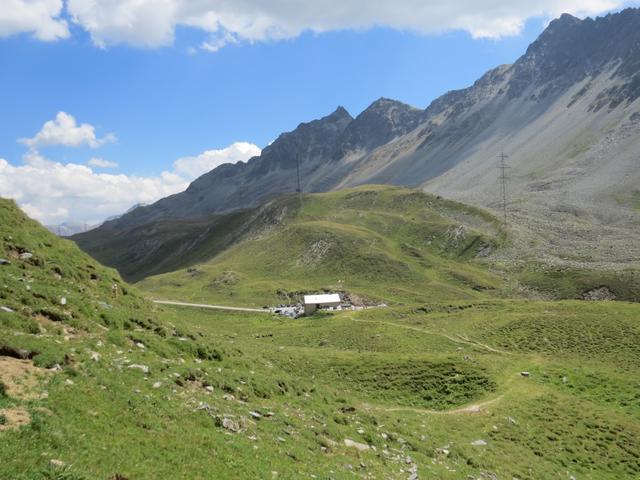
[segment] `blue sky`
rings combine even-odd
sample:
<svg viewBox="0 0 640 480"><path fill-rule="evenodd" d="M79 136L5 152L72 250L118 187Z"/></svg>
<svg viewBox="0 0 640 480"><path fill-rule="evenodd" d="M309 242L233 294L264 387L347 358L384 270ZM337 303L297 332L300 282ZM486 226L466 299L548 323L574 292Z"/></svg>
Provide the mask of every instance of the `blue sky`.
<svg viewBox="0 0 640 480"><path fill-rule="evenodd" d="M398 2L398 11L358 13L358 0L343 0L354 12L321 20L306 18L307 13L272 10L253 15L251 0L242 0L248 10L219 12L214 0L207 11L173 13L164 25L148 24L151 18L136 11L99 12L85 8L84 0L34 0L60 6L48 18L32 17L17 9L26 8L23 0L8 0L15 5L15 15L0 12L0 99L5 117L0 132L0 160L6 165L0 169L0 195L15 197L28 213L49 224L65 221L98 221L139 201L149 202L185 187L191 178L217 162L242 160L257 150L243 147L230 153L224 149L235 142L248 142L261 148L299 123L326 115L342 104L354 117L379 96L394 98L423 108L446 91L468 86L490 68L517 60L562 5L529 11L516 0L503 3L497 14L481 12L469 21L464 1L456 2L464 12L453 11L439 24L431 11L412 13L412 0ZM89 129L74 133L94 135L96 140L18 142L34 136L61 111ZM591 0L584 2L567 1L567 10L601 13L624 2ZM45 195L41 183L58 175L85 184L85 188L50 185L50 191L69 189L69 193ZM190 174L178 171L174 162L180 158L191 165ZM119 14L126 15L126 23L100 24ZM37 176L19 169L25 165L42 170ZM70 164L92 170L64 169ZM151 187L142 196L130 192ZM216 13L214 24L203 20Z"/></svg>
<svg viewBox="0 0 640 480"><path fill-rule="evenodd" d="M0 153L10 160L19 160L25 149L15 139L32 135L59 111L69 112L80 121L90 123L102 132L114 132L120 141L101 149L100 156L118 161L125 173L153 174L169 167L176 158L226 146L236 141L248 141L263 147L280 133L294 128L299 123L325 115L341 104L354 116L380 96L390 97L421 107L448 90L468 86L487 70L500 64L513 62L544 27L540 18L528 22L522 34L500 40L489 39L473 40L467 32L453 32L438 36L426 36L379 28L367 32L345 31L320 34L308 33L291 40L254 44L231 45L215 53L200 51L195 54L187 53L194 34L187 31L179 32L175 46L156 50L119 46L106 50L96 49L86 34L80 33L70 42L45 43L21 36L0 41L0 60L4 73L0 77L0 100L7 110L13 112L11 121L0 132ZM94 153L85 150L51 149L50 156L59 161L79 161Z"/></svg>

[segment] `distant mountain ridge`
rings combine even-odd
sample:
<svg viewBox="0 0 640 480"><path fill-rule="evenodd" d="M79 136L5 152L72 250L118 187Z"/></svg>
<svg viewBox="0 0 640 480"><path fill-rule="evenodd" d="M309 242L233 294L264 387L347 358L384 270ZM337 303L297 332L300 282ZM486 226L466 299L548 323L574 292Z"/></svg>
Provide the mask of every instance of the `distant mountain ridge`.
<svg viewBox="0 0 640 480"><path fill-rule="evenodd" d="M283 134L249 162L221 166L195 180L187 190L131 212L100 227L103 245L133 229L163 219L193 219L255 207L297 188L297 169L299 165L302 191L320 192L373 183L420 187L444 196L489 208L498 208L496 154L507 151L510 167L509 197L512 220L525 226L533 236L546 233L550 221L559 222L558 241L576 233L587 249L600 233L580 230L583 223L598 224L598 229L616 248L600 252L605 261L620 262L640 257L640 247L631 242L626 227L636 225L640 177L640 9L629 9L600 18L581 20L566 14L555 20L513 65L502 65L486 73L469 88L446 93L423 110L382 97L354 118L341 106L326 117L299 125L294 131ZM81 234L73 238L83 247ZM99 247L93 241L87 252Z"/></svg>

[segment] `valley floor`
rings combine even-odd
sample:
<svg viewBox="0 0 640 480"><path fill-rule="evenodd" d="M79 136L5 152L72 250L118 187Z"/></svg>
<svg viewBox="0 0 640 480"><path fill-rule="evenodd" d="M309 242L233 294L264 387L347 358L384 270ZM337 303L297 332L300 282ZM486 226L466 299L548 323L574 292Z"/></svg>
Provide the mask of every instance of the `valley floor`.
<svg viewBox="0 0 640 480"><path fill-rule="evenodd" d="M248 312L228 312L171 306L157 306L159 319L176 334L164 339L152 323L132 330L88 333L74 336L52 335L72 356L61 372L43 371L40 383L30 383L30 395L20 394L2 374L9 395L0 398L0 411L27 413L28 425L0 432L0 478L49 479L263 478L518 479L564 478L591 479L631 479L640 476L640 324L640 305L617 302L539 302L488 300L327 314L295 320Z"/></svg>

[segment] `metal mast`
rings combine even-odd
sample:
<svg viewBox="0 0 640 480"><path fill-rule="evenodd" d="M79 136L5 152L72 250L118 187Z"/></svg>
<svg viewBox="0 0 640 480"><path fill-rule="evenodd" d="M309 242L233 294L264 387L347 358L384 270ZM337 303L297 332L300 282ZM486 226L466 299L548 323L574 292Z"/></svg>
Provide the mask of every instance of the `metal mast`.
<svg viewBox="0 0 640 480"><path fill-rule="evenodd" d="M504 224L507 224L507 182L508 178L506 173L508 168L510 168L506 163L507 155L505 155L503 150L498 156L499 160L498 168L500 171L500 175L502 202L502 208L503 212Z"/></svg>
<svg viewBox="0 0 640 480"><path fill-rule="evenodd" d="M297 191L300 207L301 208L302 206L302 191L301 187L300 168L300 164L299 157L296 157L296 162L297 180L297 184L296 193Z"/></svg>

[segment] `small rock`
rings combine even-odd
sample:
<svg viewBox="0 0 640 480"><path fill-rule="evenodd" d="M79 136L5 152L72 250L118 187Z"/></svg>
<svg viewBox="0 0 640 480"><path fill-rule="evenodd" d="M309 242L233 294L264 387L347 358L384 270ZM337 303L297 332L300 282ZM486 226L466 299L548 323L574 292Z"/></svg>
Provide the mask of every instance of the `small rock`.
<svg viewBox="0 0 640 480"><path fill-rule="evenodd" d="M241 423L229 417L225 416L217 416L215 421L216 425L234 433L239 432L242 428Z"/></svg>
<svg viewBox="0 0 640 480"><path fill-rule="evenodd" d="M98 352L91 352L91 360L96 361L96 362L100 360L101 356Z"/></svg>
<svg viewBox="0 0 640 480"><path fill-rule="evenodd" d="M0 265L9 265L12 263L8 260L3 258L0 258Z"/></svg>
<svg viewBox="0 0 640 480"><path fill-rule="evenodd" d="M146 348L144 344L140 342L136 342L135 345L139 348L144 349Z"/></svg>
<svg viewBox="0 0 640 480"><path fill-rule="evenodd" d="M208 392L212 392L214 391L214 387L210 385L208 385L204 387Z"/></svg>
<svg viewBox="0 0 640 480"><path fill-rule="evenodd" d="M75 384L74 383L71 379L66 379L65 382L65 384L70 386Z"/></svg>
<svg viewBox="0 0 640 480"><path fill-rule="evenodd" d="M33 256L33 254L29 252L23 252L25 253L21 253L19 256L20 259L23 260L31 259Z"/></svg>
<svg viewBox="0 0 640 480"><path fill-rule="evenodd" d="M152 387L155 389L161 388L162 384L161 382L155 382Z"/></svg>
<svg viewBox="0 0 640 480"><path fill-rule="evenodd" d="M487 444L487 442L481 439L479 439L472 442L471 441L471 445L476 446L486 446Z"/></svg>
<svg viewBox="0 0 640 480"><path fill-rule="evenodd" d="M60 300L60 304L62 305L66 305L67 303L67 299L64 297L63 296Z"/></svg>
<svg viewBox="0 0 640 480"><path fill-rule="evenodd" d="M370 446L366 444L361 443L348 439L344 439L344 445L347 447L351 448L355 448L360 451L366 451L370 449Z"/></svg>
<svg viewBox="0 0 640 480"><path fill-rule="evenodd" d="M263 415L258 412L254 411L250 411L249 413L252 417L256 419L261 419Z"/></svg>
<svg viewBox="0 0 640 480"><path fill-rule="evenodd" d="M127 367L127 368L132 369L138 369L144 372L142 373L149 373L149 367L145 365L136 364L132 364Z"/></svg>
<svg viewBox="0 0 640 480"><path fill-rule="evenodd" d="M9 313L15 313L13 312L15 311L10 308L5 306L1 306L3 307L0 307L0 310Z"/></svg>
<svg viewBox="0 0 640 480"><path fill-rule="evenodd" d="M60 460L56 459L51 459L49 463L50 463L50 465L56 468L64 468L66 465L66 463Z"/></svg>
<svg viewBox="0 0 640 480"><path fill-rule="evenodd" d="M521 372L521 376L525 377L529 377L530 376L530 372L526 371L522 371L524 372Z"/></svg>

